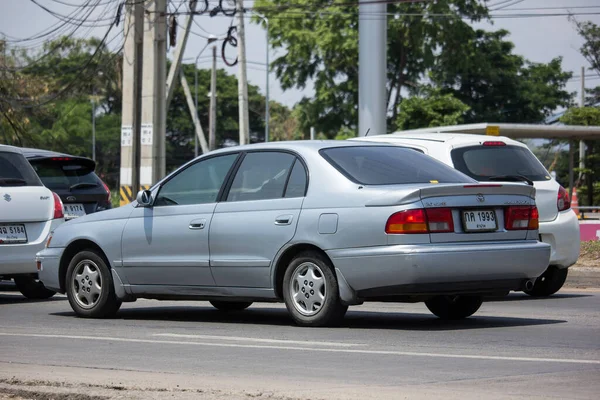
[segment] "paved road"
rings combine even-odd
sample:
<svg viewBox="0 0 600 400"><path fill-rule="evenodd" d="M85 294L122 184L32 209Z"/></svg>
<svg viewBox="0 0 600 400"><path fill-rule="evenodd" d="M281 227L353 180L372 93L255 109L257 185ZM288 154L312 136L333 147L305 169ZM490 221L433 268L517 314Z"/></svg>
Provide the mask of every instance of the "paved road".
<svg viewBox="0 0 600 400"><path fill-rule="evenodd" d="M76 319L63 295L46 302L25 301L18 292L0 292L0 393L16 394L16 390L95 394L115 398L164 398L164 391L168 389L170 398L286 398L299 399L440 397L451 398L512 398L518 396L546 398L596 398L600 392L600 290L566 290L550 299L537 300L521 294L512 294L505 299L485 303L475 317L460 322L443 322L431 316L423 304L389 304L377 303L351 308L342 327L322 329L300 328L292 325L283 306L275 304L256 305L241 313L223 314L204 302L163 302L144 300L124 305L115 320Z"/></svg>

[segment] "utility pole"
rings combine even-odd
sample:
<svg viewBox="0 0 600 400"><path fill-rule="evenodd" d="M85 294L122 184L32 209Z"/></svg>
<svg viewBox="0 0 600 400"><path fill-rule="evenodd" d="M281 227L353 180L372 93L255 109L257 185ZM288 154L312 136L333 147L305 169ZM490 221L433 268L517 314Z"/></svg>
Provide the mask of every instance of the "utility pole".
<svg viewBox="0 0 600 400"><path fill-rule="evenodd" d="M147 0L146 22L148 27L144 33L144 64L147 68L143 70L144 90L142 104L141 161L140 176L140 183L145 190L165 176L166 172L166 153L165 149L166 133L166 70L167 26L166 22L167 0Z"/></svg>
<svg viewBox="0 0 600 400"><path fill-rule="evenodd" d="M122 119L121 134L120 196L120 205L128 204L135 199L135 195L139 189L140 146L141 124L142 86L143 58L144 5L144 4L140 1L133 3L127 3L124 25L125 42L123 53Z"/></svg>
<svg viewBox="0 0 600 400"><path fill-rule="evenodd" d="M95 162L96 160L96 141L95 122L95 117L96 109L95 100L92 96L91 102L92 108L92 158Z"/></svg>
<svg viewBox="0 0 600 400"><path fill-rule="evenodd" d="M583 170L585 167L585 152L586 148L583 140L580 140L579 145L579 166L580 170L578 178L578 181L582 182L581 181L583 177ZM581 66L581 108L585 107L585 67Z"/></svg>
<svg viewBox="0 0 600 400"><path fill-rule="evenodd" d="M369 0L359 0L359 129L358 136L365 136L368 131L374 135L386 134L387 130L386 126L387 112L386 96L387 70L387 38L386 1L376 2Z"/></svg>
<svg viewBox="0 0 600 400"><path fill-rule="evenodd" d="M198 1L196 0L191 0L189 3L190 14L187 16L183 26L184 33L182 38L178 41L174 52L173 61L169 70L167 81L167 90L166 109L168 109L173 96L176 83L179 77L179 71L181 67L183 56L191 30L191 26Z"/></svg>
<svg viewBox="0 0 600 400"><path fill-rule="evenodd" d="M215 150L216 146L216 95L217 87L216 89L217 72L216 68L217 52L216 46L212 46L212 59L211 82L210 105L209 137L209 151Z"/></svg>
<svg viewBox="0 0 600 400"><path fill-rule="evenodd" d="M315 140L315 128L311 126L310 129L310 140Z"/></svg>
<svg viewBox="0 0 600 400"><path fill-rule="evenodd" d="M236 12L238 23L237 27L238 37L238 50L239 68L238 72L239 120L239 144L242 145L249 143L249 125L248 102L247 70L246 65L245 31L244 24L244 13L243 0L236 0Z"/></svg>

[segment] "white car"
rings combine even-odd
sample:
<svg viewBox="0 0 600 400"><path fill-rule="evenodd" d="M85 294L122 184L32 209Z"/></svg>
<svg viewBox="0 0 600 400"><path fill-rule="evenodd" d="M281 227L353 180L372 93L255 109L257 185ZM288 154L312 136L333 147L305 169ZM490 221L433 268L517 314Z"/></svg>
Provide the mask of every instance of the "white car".
<svg viewBox="0 0 600 400"><path fill-rule="evenodd" d="M13 279L20 292L29 299L44 299L52 296L56 293L46 288L37 278L38 271L35 259L36 253L44 248L50 233L64 221L63 205L59 197L44 186L32 167L19 149L11 146L0 145L0 280L8 280Z"/></svg>
<svg viewBox="0 0 600 400"><path fill-rule="evenodd" d="M579 222L575 213L570 207L570 200L567 191L551 176L540 162L523 143L504 137L455 133L426 133L405 131L390 134L357 138L351 140L361 140L391 143L399 146L408 147L424 153L458 170L479 181L523 181L533 185L536 189L536 201L540 218L539 226L540 240L552 246L549 268L537 279L533 289L524 291L533 296L549 296L560 290L566 279L569 267L577 262L580 250Z"/></svg>

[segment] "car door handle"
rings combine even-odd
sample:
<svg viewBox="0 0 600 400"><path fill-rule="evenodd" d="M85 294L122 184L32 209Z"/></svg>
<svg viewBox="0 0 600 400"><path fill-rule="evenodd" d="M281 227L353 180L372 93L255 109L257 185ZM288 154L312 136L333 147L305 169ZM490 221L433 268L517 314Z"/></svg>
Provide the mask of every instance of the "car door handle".
<svg viewBox="0 0 600 400"><path fill-rule="evenodd" d="M195 220L191 221L189 225L189 229L194 230L199 230L204 229L206 221L205 219L200 219L202 220Z"/></svg>
<svg viewBox="0 0 600 400"><path fill-rule="evenodd" d="M278 216L275 220L275 225L289 225L291 224L293 219L293 215L281 215L283 216Z"/></svg>

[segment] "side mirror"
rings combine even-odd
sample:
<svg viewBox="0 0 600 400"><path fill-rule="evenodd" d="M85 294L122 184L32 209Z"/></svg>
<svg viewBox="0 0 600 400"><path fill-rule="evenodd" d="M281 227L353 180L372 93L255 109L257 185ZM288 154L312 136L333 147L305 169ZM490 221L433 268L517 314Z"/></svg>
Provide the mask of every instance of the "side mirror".
<svg viewBox="0 0 600 400"><path fill-rule="evenodd" d="M149 190L140 190L137 195L136 200L139 206L144 207L150 207L152 202L152 192Z"/></svg>

